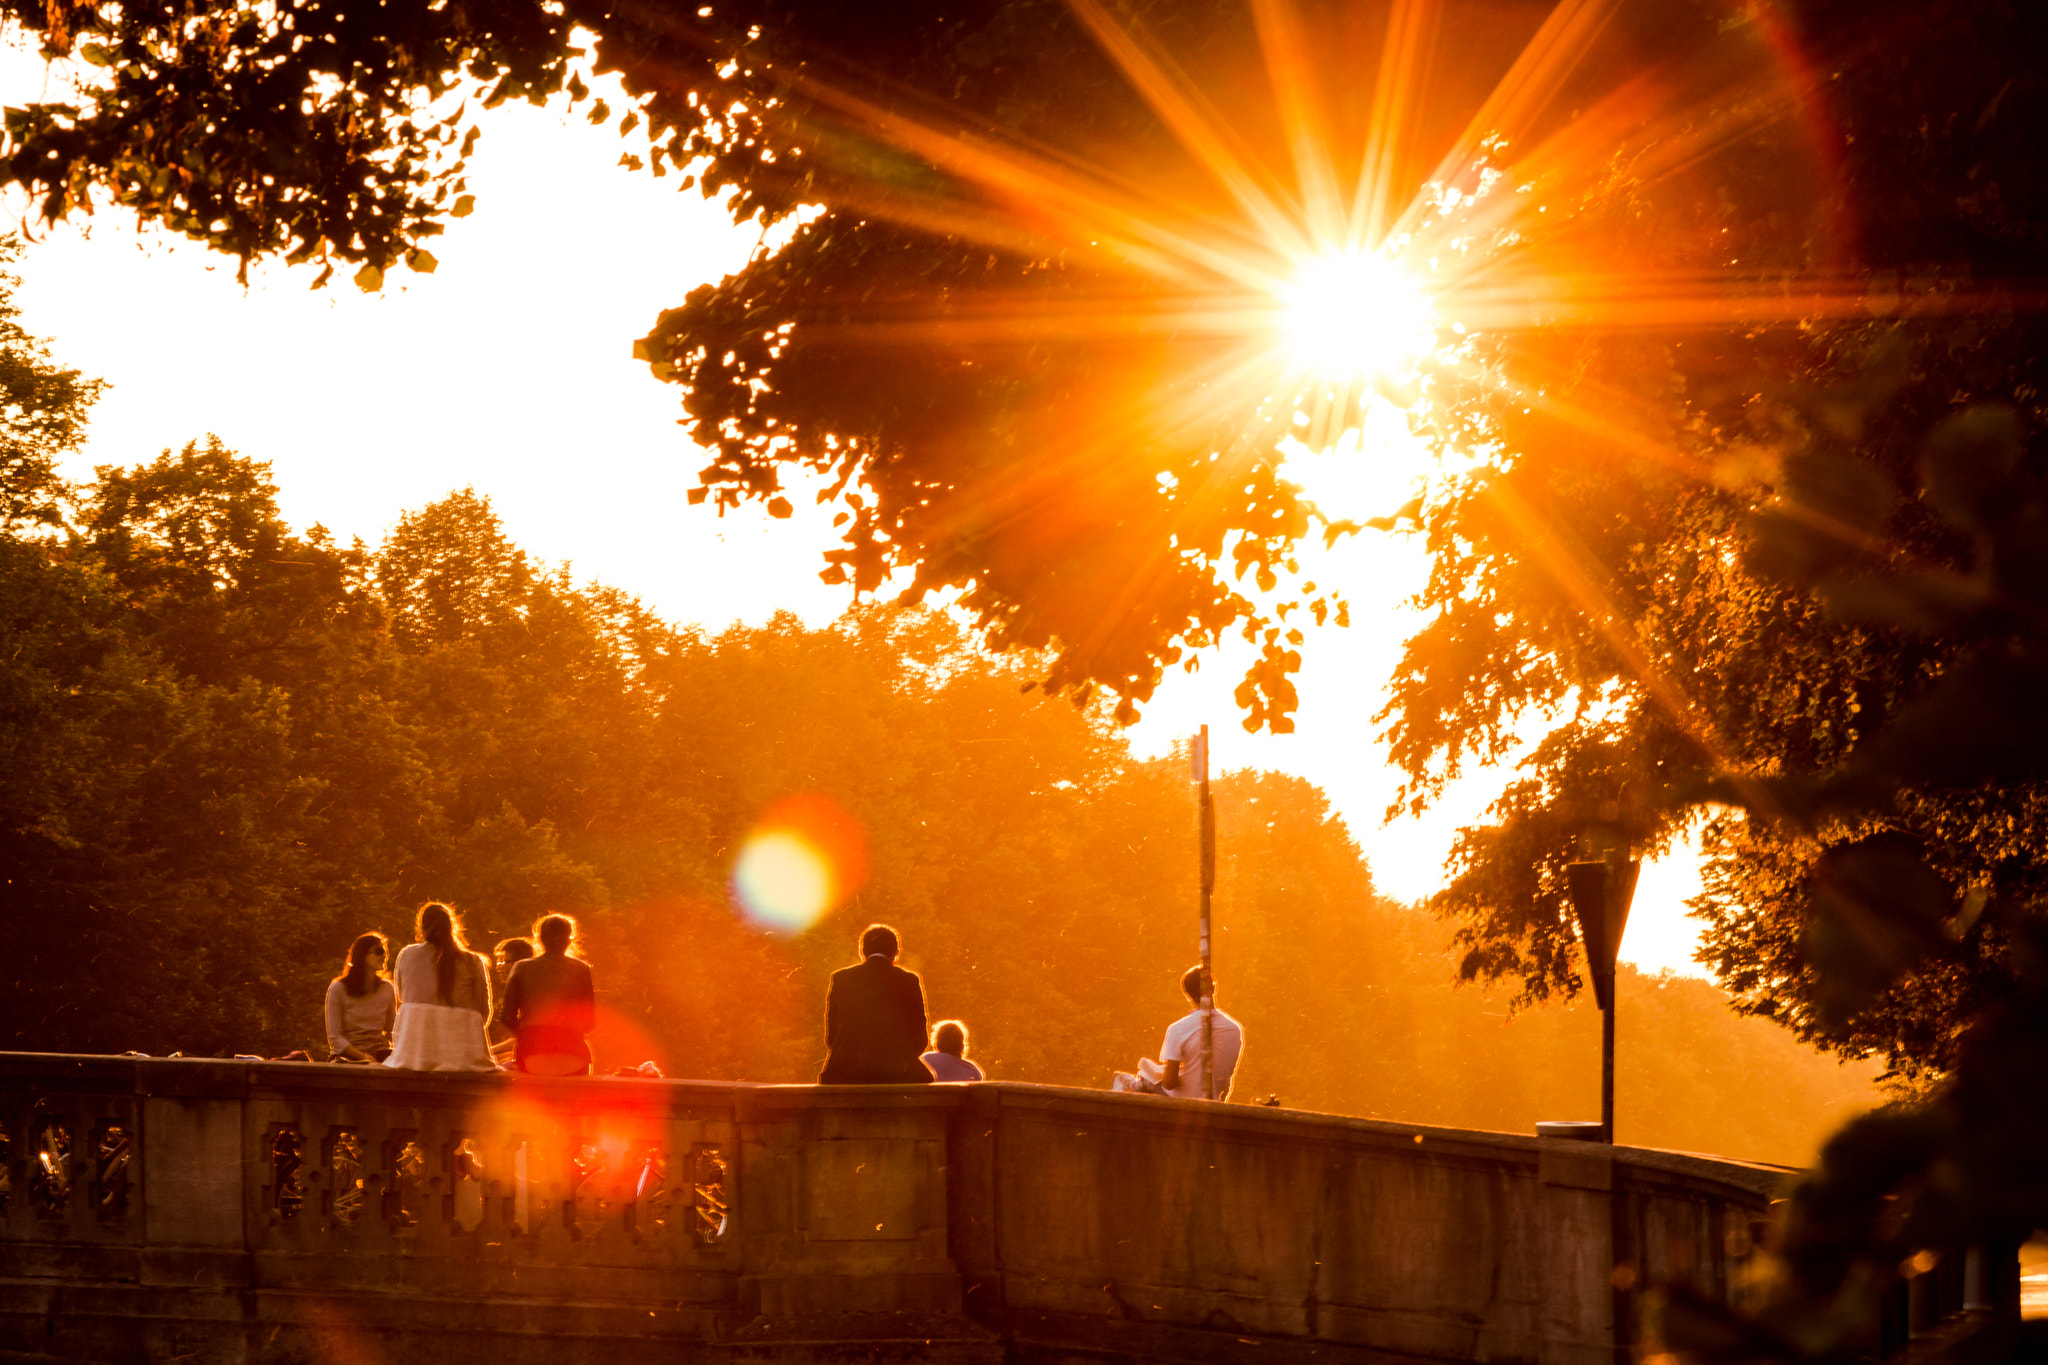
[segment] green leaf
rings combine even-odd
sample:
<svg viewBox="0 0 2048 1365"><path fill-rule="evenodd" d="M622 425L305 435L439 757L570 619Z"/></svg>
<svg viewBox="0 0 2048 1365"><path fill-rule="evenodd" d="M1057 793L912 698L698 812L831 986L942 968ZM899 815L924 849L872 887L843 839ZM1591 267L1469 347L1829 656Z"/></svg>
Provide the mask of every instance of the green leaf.
<svg viewBox="0 0 2048 1365"><path fill-rule="evenodd" d="M374 264L366 264L354 275L354 282L363 292L375 292L381 289L383 281L383 270Z"/></svg>
<svg viewBox="0 0 2048 1365"><path fill-rule="evenodd" d="M463 194L456 199L450 211L452 217L461 218L469 216L474 211L475 201L475 196L470 194Z"/></svg>
<svg viewBox="0 0 2048 1365"><path fill-rule="evenodd" d="M419 273L430 274L437 270L438 260L431 253L423 248L416 248L407 254L406 261L410 268Z"/></svg>
<svg viewBox="0 0 2048 1365"><path fill-rule="evenodd" d="M771 517L779 519L785 519L791 516L793 509L790 503L786 498L778 496L770 500L766 505L766 509Z"/></svg>
<svg viewBox="0 0 2048 1365"><path fill-rule="evenodd" d="M1979 404L1946 419L1929 437L1918 464L1923 498L1953 523L1971 530L1983 531L2003 520L2015 504L2007 488L2026 445L2018 413L2003 404Z"/></svg>

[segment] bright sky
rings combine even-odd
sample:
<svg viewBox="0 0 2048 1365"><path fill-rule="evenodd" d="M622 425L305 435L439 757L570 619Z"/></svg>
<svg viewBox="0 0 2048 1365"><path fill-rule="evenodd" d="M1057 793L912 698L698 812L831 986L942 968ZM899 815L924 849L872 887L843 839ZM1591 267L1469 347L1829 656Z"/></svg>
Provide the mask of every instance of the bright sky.
<svg viewBox="0 0 2048 1365"><path fill-rule="evenodd" d="M797 515L781 523L752 508L721 518L684 500L702 457L679 433L680 395L630 359L631 343L693 287L742 266L757 240L695 194L620 167L617 135L516 105L494 112L470 165L477 209L432 246L441 266L432 277L395 272L383 295L363 296L345 281L310 292L313 268L257 267L245 292L229 259L137 228L117 211L53 231L20 262L22 319L66 363L111 381L75 476L100 463L132 464L211 432L242 454L271 463L286 517L375 543L402 513L466 485L489 497L514 540L532 553L633 592L676 621L760 623L778 608L823 625L850 603L848 591L819 583L820 552L833 543L828 514L797 496ZM1401 606L1424 569L1418 552L1400 539L1371 533L1342 543L1311 576L1347 585L1354 628L1316 632L1308 643L1296 734L1246 736L1230 696L1245 660L1227 652L1192 678L1174 673L1132 736L1139 751L1156 755L1206 721L1217 769L1257 766L1295 772L1323 787L1362 844L1381 889L1409 901L1435 890L1454 829L1478 815L1511 774L1475 774L1427 817L1381 825L1398 780L1384 764L1372 721L1411 619ZM1682 905L1699 888L1695 856L1645 868L1621 956L1646 969L1688 972L1697 930ZM1320 472L1328 490L1372 514L1403 503L1406 462L1364 456ZM11 105L39 96L42 63L8 52L0 63L0 95Z"/></svg>

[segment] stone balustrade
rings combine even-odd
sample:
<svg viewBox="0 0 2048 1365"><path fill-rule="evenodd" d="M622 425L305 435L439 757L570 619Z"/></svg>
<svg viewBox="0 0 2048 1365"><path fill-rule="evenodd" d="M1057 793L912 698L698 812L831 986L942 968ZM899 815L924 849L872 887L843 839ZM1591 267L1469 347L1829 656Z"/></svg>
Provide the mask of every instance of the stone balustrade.
<svg viewBox="0 0 2048 1365"><path fill-rule="evenodd" d="M995 1361L1288 1359L1499 1361L1613 1365L1638 1330L1636 1288L1680 1279L1713 1296L1736 1297L1783 1171L1657 1152L1031 1085L831 1087L417 1074L328 1065L0 1054L0 1359L356 1362L485 1351L494 1365L533 1361L907 1359Z"/></svg>

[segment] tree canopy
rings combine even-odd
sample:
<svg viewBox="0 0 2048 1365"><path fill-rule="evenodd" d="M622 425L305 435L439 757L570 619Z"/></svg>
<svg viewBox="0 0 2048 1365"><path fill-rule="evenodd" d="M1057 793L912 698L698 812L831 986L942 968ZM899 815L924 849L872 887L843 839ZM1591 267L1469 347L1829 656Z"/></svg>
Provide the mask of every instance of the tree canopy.
<svg viewBox="0 0 2048 1365"><path fill-rule="evenodd" d="M1302 620L1346 617L1342 595L1295 575L1294 546L1317 522L1275 454L1302 380L1274 360L1274 292L1310 243L1301 202L1311 166L1289 169L1293 101L1324 105L1329 165L1372 159L1382 196L1404 201L1536 25L1540 4L1452 6L1430 102L1405 114L1410 137L1387 139L1351 86L1383 53L1382 106L1414 72L1375 12L1315 3L1289 15L1235 4L1150 4L1119 12L1017 0L895 5L886 16L833 4L498 4L483 8L406 2L364 13L328 4L4 8L50 54L90 63L76 97L10 112L5 172L53 217L108 200L247 259L269 254L354 266L366 287L403 261L431 270L427 240L472 206L462 175L479 108L508 99L589 98L582 71L617 72L631 98L617 109L590 98L590 118L651 138L627 159L727 196L736 218L777 222L808 208L789 245L664 313L639 348L657 375L684 386L687 433L713 454L694 496L788 510L786 483L821 477L845 513L825 577L870 589L901 572L911 599L955 591L994 644L1051 651L1043 682L1058 691L1114 690L1128 720L1168 668L1236 629L1260 649L1239 696L1250 724L1290 729ZM1269 72L1252 59L1264 41L1294 66Z"/></svg>
<svg viewBox="0 0 2048 1365"><path fill-rule="evenodd" d="M1838 132L1829 176L1817 185L1758 173L1814 133L1798 125L1717 153L1716 199L1674 202L1632 177L1590 187L1571 212L1626 274L1705 272L1715 256L1744 263L1742 306L1828 264L1837 290L1732 336L1671 323L1554 333L1534 343L1501 338L1482 348L1504 372L1542 375L1528 402L1466 402L1457 441L1494 443L1500 455L1424 513L1436 573L1423 598L1436 615L1409 646L1385 720L1418 802L1463 761L1500 759L1532 737L1523 777L1454 854L1459 875L1437 903L1461 921L1467 975L1516 980L1527 999L1578 986L1562 869L1603 829L1641 848L1662 848L1706 808L1708 960L1740 1005L1856 1056L1876 1049L1905 1071L1951 1067L1965 1024L2011 984L2007 927L1988 919L1968 927L1964 954L1924 964L1848 1014L1829 1006L1827 975L1806 932L1825 899L1810 876L1836 847L1883 835L1924 854L1945 884L2030 900L2041 892L2040 792L2022 764L1936 789L1902 777L1889 804L1813 824L1787 823L1751 797L1777 775L1832 771L1949 673L1965 644L1928 615L1873 602L1872 565L1963 572L1979 551L1924 470L1973 459L1994 428L2024 468L2039 462L2041 318L2027 292L2042 273L2039 176L2029 144L2048 53L2038 16L2000 10L1896 11L1871 34L1862 7L1805 6L1802 36L1830 72L1814 103Z"/></svg>

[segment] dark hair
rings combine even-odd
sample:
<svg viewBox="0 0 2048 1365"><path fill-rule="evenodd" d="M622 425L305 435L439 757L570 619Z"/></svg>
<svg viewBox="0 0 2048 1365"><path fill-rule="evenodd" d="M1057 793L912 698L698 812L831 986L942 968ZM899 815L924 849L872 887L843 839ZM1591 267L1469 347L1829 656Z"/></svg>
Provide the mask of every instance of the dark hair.
<svg viewBox="0 0 2048 1365"><path fill-rule="evenodd" d="M1185 992L1199 1006L1202 997L1203 969L1199 964L1190 968L1184 974L1181 983Z"/></svg>
<svg viewBox="0 0 2048 1365"><path fill-rule="evenodd" d="M964 1024L956 1020L947 1020L938 1024L933 1031L933 1050L957 1057L962 1056L966 1045L966 1030Z"/></svg>
<svg viewBox="0 0 2048 1365"><path fill-rule="evenodd" d="M570 916L554 914L545 917L536 924L535 933L544 951L550 954L566 953L574 939L577 925Z"/></svg>
<svg viewBox="0 0 2048 1365"><path fill-rule="evenodd" d="M367 960L372 950L388 953L388 943L381 933L369 932L358 936L348 950L343 973L335 979L342 982L345 992L351 996L361 996L368 992L374 983L382 978L382 973L370 969Z"/></svg>
<svg viewBox="0 0 2048 1365"><path fill-rule="evenodd" d="M499 962L507 967L520 961L527 960L536 955L536 950L532 942L522 937L514 937L502 940L496 945L494 952Z"/></svg>
<svg viewBox="0 0 2048 1365"><path fill-rule="evenodd" d="M416 922L416 937L422 942L430 944L436 949L435 971L438 1003L451 1005L459 956L467 950L454 908L444 903L429 901L420 906Z"/></svg>
<svg viewBox="0 0 2048 1365"><path fill-rule="evenodd" d="M882 955L893 959L900 950L899 938L893 928L883 924L875 924L867 928L861 936L860 946L863 959L877 955Z"/></svg>

